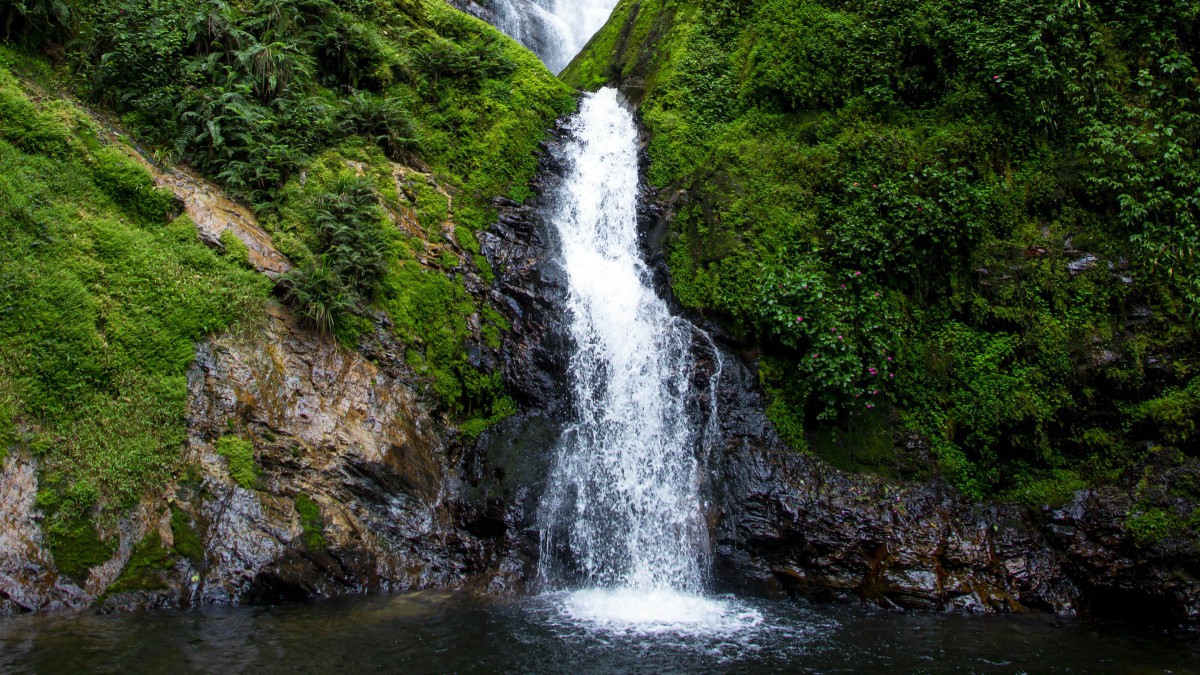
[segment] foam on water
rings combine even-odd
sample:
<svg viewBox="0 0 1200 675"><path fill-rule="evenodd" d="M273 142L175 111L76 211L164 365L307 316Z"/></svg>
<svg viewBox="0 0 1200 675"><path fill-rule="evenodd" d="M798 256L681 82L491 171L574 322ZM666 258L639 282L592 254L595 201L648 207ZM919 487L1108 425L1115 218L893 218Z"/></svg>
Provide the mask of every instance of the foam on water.
<svg viewBox="0 0 1200 675"><path fill-rule="evenodd" d="M717 637L752 631L764 623L761 613L740 603L736 600L681 592L668 589L649 590L634 588L588 589L564 594L560 611L572 621L611 633L648 635L665 634Z"/></svg>

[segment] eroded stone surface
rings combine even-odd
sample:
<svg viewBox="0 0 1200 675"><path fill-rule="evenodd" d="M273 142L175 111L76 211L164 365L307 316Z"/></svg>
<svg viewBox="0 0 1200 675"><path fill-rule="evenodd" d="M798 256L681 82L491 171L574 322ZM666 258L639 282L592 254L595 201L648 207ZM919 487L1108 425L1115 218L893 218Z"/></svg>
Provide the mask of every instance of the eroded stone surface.
<svg viewBox="0 0 1200 675"><path fill-rule="evenodd" d="M0 615L43 609L71 608L85 606L88 601L86 593L76 585L60 577L53 565L52 557L46 548L39 521L40 516L35 504L37 488L37 462L24 450L11 451L1 463L3 470L0 474Z"/></svg>
<svg viewBox="0 0 1200 675"><path fill-rule="evenodd" d="M189 442L192 461L203 474L184 501L202 527L207 552L199 597L206 602L231 602L383 588L408 588L458 584L455 569L462 565L447 545L448 508L442 499L446 479L445 442L429 412L408 382L298 325L284 310L275 308L263 327L244 337L226 336L202 347L189 377ZM228 475L227 460L214 451L215 442L229 432L253 441L263 473L258 490L236 486ZM295 499L304 494L322 509L324 547L314 550L304 544Z"/></svg>

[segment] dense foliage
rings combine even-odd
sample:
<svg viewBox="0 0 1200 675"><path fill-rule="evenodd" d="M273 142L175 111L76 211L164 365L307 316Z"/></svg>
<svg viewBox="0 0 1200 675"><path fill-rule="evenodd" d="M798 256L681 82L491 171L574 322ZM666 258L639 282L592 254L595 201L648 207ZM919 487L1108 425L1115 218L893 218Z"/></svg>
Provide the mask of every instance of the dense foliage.
<svg viewBox="0 0 1200 675"><path fill-rule="evenodd" d="M638 93L650 136L651 181L665 191L674 225L669 260L676 295L689 307L720 314L745 339L763 346L759 372L771 398L769 414L788 442L852 464L892 471L908 449L927 444L940 467L964 490L976 496L1006 492L1035 502L1063 496L1083 483L1108 481L1157 446L1200 452L1197 318L1200 311L1200 158L1200 5L1186 0L1077 2L1073 0L623 0L606 27L563 76L584 87L617 80Z"/></svg>

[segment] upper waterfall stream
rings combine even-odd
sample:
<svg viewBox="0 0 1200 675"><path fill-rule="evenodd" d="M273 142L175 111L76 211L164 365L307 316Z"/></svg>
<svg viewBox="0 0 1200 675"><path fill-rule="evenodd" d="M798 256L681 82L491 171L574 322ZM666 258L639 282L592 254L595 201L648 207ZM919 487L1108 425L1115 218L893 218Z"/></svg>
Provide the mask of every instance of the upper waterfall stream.
<svg viewBox="0 0 1200 675"><path fill-rule="evenodd" d="M587 42L604 24L616 4L616 0L494 0L490 4L493 22L498 28L537 54L552 72L557 73L564 69Z"/></svg>
<svg viewBox="0 0 1200 675"><path fill-rule="evenodd" d="M740 614L727 603L703 598L710 551L701 486L705 420L690 410L700 393L693 388L693 340L703 334L684 319L674 316L656 292L638 245L637 211L639 196L638 133L632 114L616 90L607 88L585 97L569 127L570 139L560 151L566 172L546 215L559 240L568 289L567 312L573 351L569 367L575 419L561 439L540 514L542 576L552 585L584 587L565 602L571 615L601 623L656 628L687 626L726 629L758 621L753 614Z"/></svg>

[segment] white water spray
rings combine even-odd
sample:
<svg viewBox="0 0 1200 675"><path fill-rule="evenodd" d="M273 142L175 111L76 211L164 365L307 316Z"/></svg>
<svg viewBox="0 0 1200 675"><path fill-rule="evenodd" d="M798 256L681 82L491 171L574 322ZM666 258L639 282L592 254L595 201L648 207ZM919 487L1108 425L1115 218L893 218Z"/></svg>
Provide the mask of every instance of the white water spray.
<svg viewBox="0 0 1200 675"><path fill-rule="evenodd" d="M540 515L543 577L554 583L584 586L562 603L568 615L608 628L636 625L649 631L740 626L755 620L725 603L702 596L709 562L709 543L701 490L701 465L698 459L708 426L699 422L689 408L699 393L692 387L692 340L700 333L684 319L673 316L664 301L656 295L638 247L637 210L639 195L637 131L631 114L613 88L585 96L561 154L566 172L548 216L559 237L568 284L569 326L575 349L569 367L576 420L562 438Z"/></svg>
<svg viewBox="0 0 1200 675"><path fill-rule="evenodd" d="M604 24L616 4L616 0L494 0L483 3L491 7L491 19L495 26L537 54L552 72L559 73Z"/></svg>

